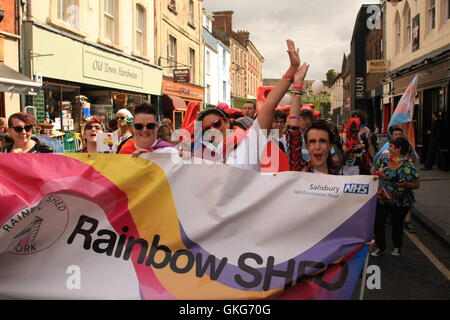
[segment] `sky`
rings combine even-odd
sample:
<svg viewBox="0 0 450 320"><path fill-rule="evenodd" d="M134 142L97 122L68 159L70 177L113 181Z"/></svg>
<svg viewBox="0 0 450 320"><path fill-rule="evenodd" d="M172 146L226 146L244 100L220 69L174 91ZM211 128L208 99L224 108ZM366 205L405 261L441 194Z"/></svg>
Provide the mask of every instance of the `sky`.
<svg viewBox="0 0 450 320"><path fill-rule="evenodd" d="M301 61L310 63L307 79L314 80L325 80L327 70L332 69L340 72L344 52L348 54L350 50L350 42L357 14L362 4L377 4L378 0L261 0L204 0L203 5L209 13L216 11L233 11L233 31L246 30L250 32L250 39L265 59L263 66L263 78L280 78L288 68L289 62L286 50L285 39L292 39L300 50Z"/></svg>

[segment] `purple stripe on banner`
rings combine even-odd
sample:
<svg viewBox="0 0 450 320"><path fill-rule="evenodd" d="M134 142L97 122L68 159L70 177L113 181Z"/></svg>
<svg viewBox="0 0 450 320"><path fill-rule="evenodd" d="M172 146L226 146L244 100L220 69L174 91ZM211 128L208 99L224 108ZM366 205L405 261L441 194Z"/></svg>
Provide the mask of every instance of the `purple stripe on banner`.
<svg viewBox="0 0 450 320"><path fill-rule="evenodd" d="M375 196L362 207L353 215L322 240L312 247L299 255L292 258L295 262L294 275L294 280L297 276L297 269L300 262L305 261L321 262L327 266L346 255L357 246L369 241L373 240L373 228L377 198ZM227 263L217 281L225 285L236 289L248 291L263 291L263 282L252 288L244 288L237 284L234 277L239 274L244 281L253 281L254 277L244 272L237 266ZM181 236L185 245L194 255L201 254L204 262L211 254L189 239L180 223ZM285 287L285 279L280 277L272 277L269 290ZM274 270L285 271L288 269L288 261L274 265ZM317 269L309 269L304 274L311 274L318 271ZM264 276L266 267L256 269ZM215 267L219 265L220 261L216 256ZM267 260L262 263L266 264Z"/></svg>

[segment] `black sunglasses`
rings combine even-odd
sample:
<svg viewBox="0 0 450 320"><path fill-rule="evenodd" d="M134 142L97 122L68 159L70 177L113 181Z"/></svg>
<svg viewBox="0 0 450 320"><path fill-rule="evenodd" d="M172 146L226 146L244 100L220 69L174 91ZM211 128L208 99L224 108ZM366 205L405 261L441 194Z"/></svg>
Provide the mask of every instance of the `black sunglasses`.
<svg viewBox="0 0 450 320"><path fill-rule="evenodd" d="M218 119L213 122L212 122L211 126L204 128L203 131L204 132L210 129L212 128L210 127L216 128L214 129L219 129L222 125L222 119Z"/></svg>
<svg viewBox="0 0 450 320"><path fill-rule="evenodd" d="M117 117L117 119L125 120L127 117L119 116L121 117Z"/></svg>
<svg viewBox="0 0 450 320"><path fill-rule="evenodd" d="M156 128L157 124L158 123L146 123L145 125L140 123L134 123L133 125L135 129L139 131L143 129L144 127L144 126L149 130L154 130Z"/></svg>
<svg viewBox="0 0 450 320"><path fill-rule="evenodd" d="M102 130L102 127L98 125L86 125L85 129L88 130L92 130L94 128L97 130Z"/></svg>
<svg viewBox="0 0 450 320"><path fill-rule="evenodd" d="M15 132L20 133L25 129L26 132L31 132L33 128L33 125L26 125L25 127L17 126L11 128L13 128Z"/></svg>

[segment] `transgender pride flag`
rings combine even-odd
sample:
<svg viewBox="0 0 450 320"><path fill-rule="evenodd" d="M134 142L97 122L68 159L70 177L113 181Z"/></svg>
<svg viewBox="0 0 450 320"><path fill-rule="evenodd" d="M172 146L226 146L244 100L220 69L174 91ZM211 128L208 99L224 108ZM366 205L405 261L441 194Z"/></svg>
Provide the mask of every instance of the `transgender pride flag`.
<svg viewBox="0 0 450 320"><path fill-rule="evenodd" d="M417 73L410 83L397 106L389 124L389 133L393 127L400 127L403 129L405 137L407 138L412 146L415 146L414 129L412 122L413 118L414 110L414 102L416 91L418 79L418 75Z"/></svg>

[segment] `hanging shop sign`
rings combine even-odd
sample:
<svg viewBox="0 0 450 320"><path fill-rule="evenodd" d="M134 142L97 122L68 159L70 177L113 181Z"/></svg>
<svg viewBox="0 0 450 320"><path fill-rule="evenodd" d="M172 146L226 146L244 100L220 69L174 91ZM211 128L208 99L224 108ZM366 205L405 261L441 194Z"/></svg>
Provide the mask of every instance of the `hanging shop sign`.
<svg viewBox="0 0 450 320"><path fill-rule="evenodd" d="M190 70L188 69L176 69L173 71L174 81L176 83L189 83L190 81Z"/></svg>

